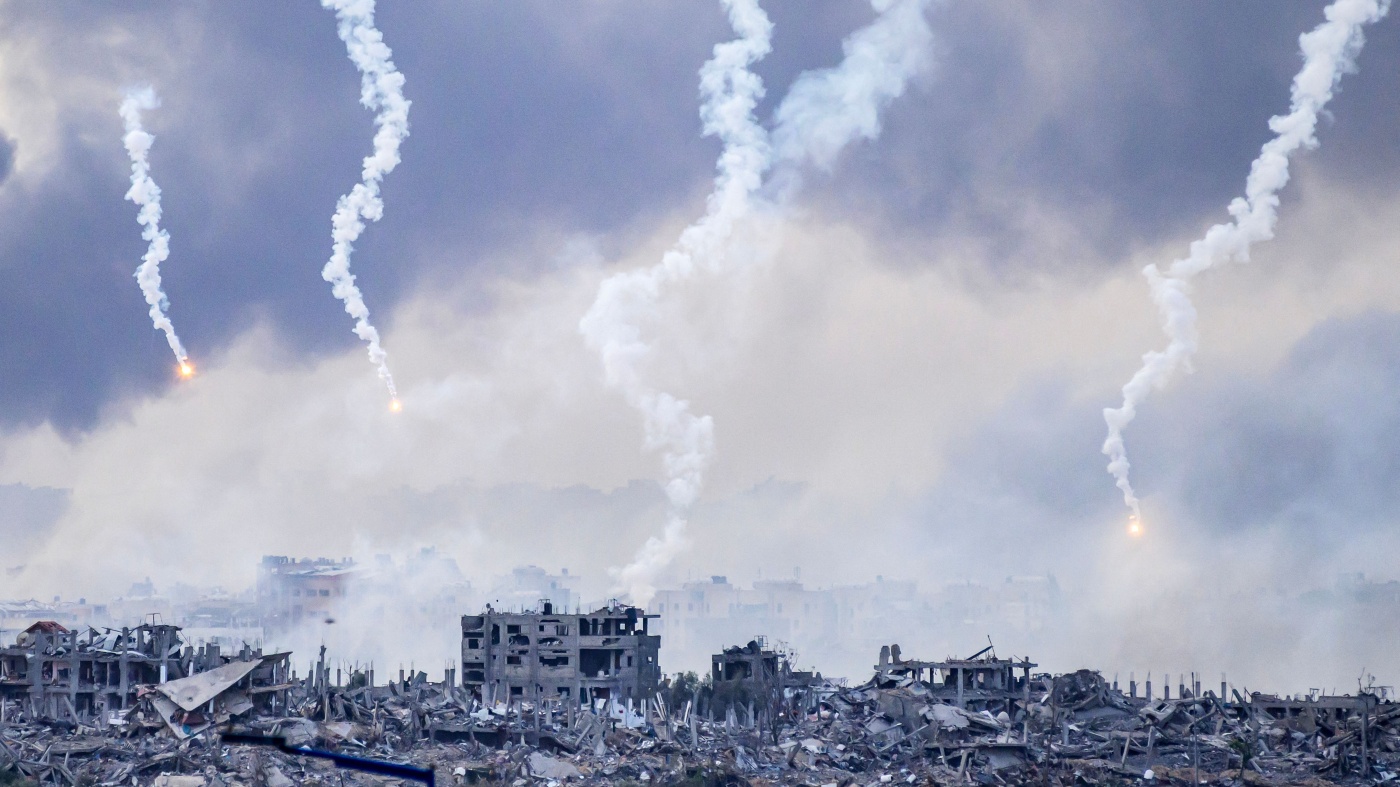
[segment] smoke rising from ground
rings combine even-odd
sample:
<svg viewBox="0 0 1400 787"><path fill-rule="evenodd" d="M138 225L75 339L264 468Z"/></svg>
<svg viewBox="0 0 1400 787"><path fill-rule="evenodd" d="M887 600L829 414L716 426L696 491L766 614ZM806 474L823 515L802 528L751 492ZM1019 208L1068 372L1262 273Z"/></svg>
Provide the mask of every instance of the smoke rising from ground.
<svg viewBox="0 0 1400 787"><path fill-rule="evenodd" d="M345 42L349 56L362 75L361 104L375 112L374 152L364 159L362 181L338 201L333 220L333 253L322 271L322 277L332 284L333 295L344 302L345 310L355 321L354 333L368 345L368 355L389 392L393 406L397 405L397 391L377 329L370 322L368 308L350 270L350 257L355 242L365 229L365 222L382 219L384 206L380 194L380 181L400 163L399 146L408 133L408 113L411 103L403 97L404 78L391 61L391 51L374 25L375 0L322 0L322 7L336 11L338 36Z"/></svg>
<svg viewBox="0 0 1400 787"><path fill-rule="evenodd" d="M1198 346L1197 311L1191 300L1191 281L1199 274L1226 261L1248 261L1252 244L1272 239L1277 220L1278 194L1289 181L1289 157L1301 148L1313 148L1318 144L1315 134L1318 118L1332 97L1343 74L1355 71L1355 59L1364 42L1362 28L1383 18L1389 9L1389 0L1336 0L1324 10L1327 21L1298 39L1305 63L1293 80L1290 114L1270 118L1269 127L1277 135L1266 143L1251 166L1244 197L1233 200L1228 208L1233 221L1213 226L1204 237L1192 243L1188 257L1174 261L1165 273L1152 263L1143 269L1169 341L1166 350L1149 352L1143 358L1143 366L1123 388L1123 406L1103 410L1109 431L1102 450L1110 459L1108 467L1131 510L1135 528L1141 517L1140 501L1131 484L1123 432L1149 393L1165 385L1179 368L1191 372L1191 360Z"/></svg>
<svg viewBox="0 0 1400 787"><path fill-rule="evenodd" d="M168 300L162 289L160 266L169 256L169 234L158 225L161 218L160 189L150 176L148 155L155 137L142 128L141 112L159 107L160 103L153 88L148 86L130 90L120 105L119 111L125 126L124 144L131 161L131 186L125 196L140 207L137 220L143 226L142 237L150 244L134 276L149 307L149 313L155 328L162 331L184 374L189 374L188 355L167 314Z"/></svg>

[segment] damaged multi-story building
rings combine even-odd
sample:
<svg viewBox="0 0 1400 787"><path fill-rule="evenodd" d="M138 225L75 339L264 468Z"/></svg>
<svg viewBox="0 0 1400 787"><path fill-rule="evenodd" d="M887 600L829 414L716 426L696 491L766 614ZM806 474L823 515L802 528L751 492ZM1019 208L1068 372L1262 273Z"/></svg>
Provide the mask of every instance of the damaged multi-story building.
<svg viewBox="0 0 1400 787"><path fill-rule="evenodd" d="M197 676L214 675L215 683L226 675L236 675L220 692L240 683L245 690L239 706L267 705L277 700L276 687L287 687L290 653L266 655L246 647L229 655L213 644L196 649L183 643L179 627L155 623L116 630L78 632L51 621L40 621L21 633L13 646L0 648L0 701L10 707L18 707L31 717L86 722L105 717L109 712L125 710L137 702L140 686L181 688L180 682ZM215 699L199 688L199 706ZM211 682L194 679L192 685Z"/></svg>
<svg viewBox="0 0 1400 787"><path fill-rule="evenodd" d="M501 612L488 607L483 614L462 616L462 684L488 705L551 701L570 707L593 706L600 701L638 704L654 695L660 679L659 655L660 637L649 633L648 621L656 617L639 608L615 603L592 612L571 614L543 600L537 611Z"/></svg>
<svg viewBox="0 0 1400 787"><path fill-rule="evenodd" d="M766 638L759 637L743 646L734 646L712 656L711 682L717 694L726 686L744 684L781 689L808 686L814 678L813 672L794 670L788 654L767 648Z"/></svg>
<svg viewBox="0 0 1400 787"><path fill-rule="evenodd" d="M742 646L729 647L711 657L710 693L709 712L733 713L737 710L744 713L748 724L754 724L756 712L771 715L791 692L807 689L820 679L811 672L793 670L789 654L768 648L766 639L760 636Z"/></svg>

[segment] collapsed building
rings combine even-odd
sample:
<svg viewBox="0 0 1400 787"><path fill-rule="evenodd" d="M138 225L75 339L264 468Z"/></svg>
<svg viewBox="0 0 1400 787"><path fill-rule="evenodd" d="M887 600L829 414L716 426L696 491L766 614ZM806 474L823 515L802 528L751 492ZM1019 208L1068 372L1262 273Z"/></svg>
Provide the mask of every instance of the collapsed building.
<svg viewBox="0 0 1400 787"><path fill-rule="evenodd" d="M1028 660L998 659L991 646L965 659L954 659L932 662L902 659L899 644L882 646L875 670L875 680L882 685L917 683L927 688L929 699L976 711L989 710L996 713L1007 709L1008 698L1021 698L1025 703L1029 703L1032 682L1030 670L1038 666Z"/></svg>
<svg viewBox="0 0 1400 787"><path fill-rule="evenodd" d="M134 707L144 698L148 686L158 686L173 693L190 686L220 686L210 694L205 687L185 696L153 700L162 718L173 721L178 709L165 704L194 706L183 709L187 714L206 704L212 712L214 699L240 682L247 694L228 707L237 712L252 710L258 705L275 706L278 697L275 687L289 683L289 653L267 655L247 648L227 654L215 643L195 649L182 641L179 627L155 623L117 630L73 632L55 622L42 620L22 632L13 646L0 648L0 704L19 707L30 717L68 721L72 723L105 724L113 715Z"/></svg>
<svg viewBox="0 0 1400 787"><path fill-rule="evenodd" d="M654 696L661 677L659 662L660 637L649 633L648 621L657 617L632 606L615 603L588 613L569 614L548 601L541 601L538 612L499 612L488 606L483 614L462 616L462 687L486 705L551 702L569 708L596 707L598 703L639 705Z"/></svg>
<svg viewBox="0 0 1400 787"><path fill-rule="evenodd" d="M1307 787L1392 781L1400 770L1400 705L1369 691L1350 697L1217 696L1192 685L1171 700L1130 697L1089 669L1061 675L1028 674L1029 662L986 655L932 662L902 659L892 645L873 676L857 686L824 679L781 694L774 715L716 718L689 702L663 702L658 694L631 714L578 706L567 714L549 713L553 700L485 703L479 693L455 682L450 668L438 684L421 672L376 686L372 672L355 671L344 685L322 658L306 678L271 690L287 698L240 714L206 713L209 704L250 690L218 691L246 667L235 663L147 689L117 728L76 727L11 706L0 708L0 769L53 785L118 784L205 787L233 784L341 784L347 787L386 787L394 782L374 773L332 773L296 749L303 746L429 768L441 785L493 784L596 787L614 784L773 786L848 784L1119 785L1134 783L1250 785L1284 784ZM499 624L504 647L530 624L531 641L561 636L540 625L573 625L585 651L605 620L626 621L640 631L646 620L628 621L625 610L613 607L583 615L555 615L552 609L509 615L491 612L464 622L463 632L488 639ZM715 658L722 682L782 680L781 654L758 647L730 648ZM216 736L220 732L276 736L282 748L257 750ZM157 696L180 708L173 721L147 711ZM498 679L507 696L514 680Z"/></svg>
<svg viewBox="0 0 1400 787"><path fill-rule="evenodd" d="M807 689L822 679L811 672L794 670L789 654L768 648L764 637L758 637L743 646L730 647L712 656L710 677L711 691L709 711L723 714L744 713L750 718L755 718L756 709L761 716L766 717L797 691Z"/></svg>

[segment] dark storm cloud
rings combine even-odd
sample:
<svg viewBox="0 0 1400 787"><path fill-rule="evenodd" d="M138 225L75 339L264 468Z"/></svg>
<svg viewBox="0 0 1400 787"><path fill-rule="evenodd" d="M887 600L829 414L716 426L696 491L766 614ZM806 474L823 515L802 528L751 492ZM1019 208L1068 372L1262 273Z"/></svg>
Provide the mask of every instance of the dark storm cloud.
<svg viewBox="0 0 1400 787"><path fill-rule="evenodd" d="M1231 378L1201 374L1183 378L1144 410L1133 438L1134 464L1147 505L1147 519L1204 544L1252 533L1276 533L1300 547L1325 551L1389 524L1400 505L1400 398L1400 313L1372 312L1323 322L1297 343L1283 362L1263 375ZM1003 557L1021 562L1065 558L1089 547L1106 522L1117 522L1125 516L1103 468L1101 402L1073 396L1068 387L1053 381L1031 384L988 419L953 456L947 476L913 509L928 537L969 547L988 541L1033 540L1043 546Z"/></svg>
<svg viewBox="0 0 1400 787"><path fill-rule="evenodd" d="M165 100L146 120L155 135L151 174L161 186L173 253L164 270L172 317L197 360L215 355L256 319L271 319L296 360L353 347L350 324L318 273L329 252L329 222L335 199L355 182L372 133L371 114L358 105L358 77L334 31L333 17L314 3L142 3L7 6L0 16L0 36L42 42L37 63L59 101L53 168L34 181L12 176L1 191L9 206L0 225L0 277L4 277L0 403L6 425L50 419L66 431L91 427L112 400L170 383L170 364L130 278L143 247L129 202L115 107L122 84L149 80ZM932 242L951 235L976 235L1007 263L1069 268L1083 260L1049 258L1035 247L1025 214L1039 204L1058 212L1084 247L1113 255L1219 217L1266 134L1266 119L1286 107L1289 80L1298 64L1296 36L1319 21L1321 3L1201 2L1145 5L946 3L932 11L939 49L936 72L892 107L883 139L857 148L832 175L810 181L828 214L874 216L891 234ZM732 36L717 4L552 3L464 4L383 4L377 16L414 101L402 165L385 181L386 218L366 231L352 262L373 314L391 330L391 306L428 276L463 274L545 230L595 236L605 257L616 258L660 217L698 211L712 175L717 142L699 136L696 71L715 43ZM1390 144L1400 108L1387 98L1397 47L1392 19L1371 30L1359 77L1348 77L1316 160L1379 188L1392 180L1400 156ZM800 70L836 63L842 37L872 16L866 3L771 3L776 49L758 68L768 87L764 118Z"/></svg>
<svg viewBox="0 0 1400 787"><path fill-rule="evenodd" d="M1195 0L1175 3L946 3L933 14L940 47L937 74L921 91L892 106L883 139L852 156L820 196L834 213L852 211L881 218L893 234L920 236L933 245L950 234L969 234L986 243L1005 267L1070 268L1086 261L1058 257L1043 247L1043 231L1026 218L1048 208L1067 224L1084 251L1116 263L1129 251L1224 220L1227 201L1241 192L1249 165L1269 136L1268 119L1287 110L1291 80L1301 63L1297 38L1321 22L1323 2L1280 4L1259 0L1223 4ZM1348 180L1389 188L1400 165L1400 154L1391 142L1400 124L1400 107L1392 99L1397 47L1397 21L1391 17L1367 31L1367 45L1359 60L1360 75L1347 75L1331 108L1336 121L1321 125L1322 150L1306 155Z"/></svg>
<svg viewBox="0 0 1400 787"><path fill-rule="evenodd" d="M1373 312L1324 322L1296 345L1286 362L1265 379L1186 397L1166 417L1174 420L1200 412L1184 440L1169 448L1191 460L1174 462L1175 471L1167 477L1194 520L1225 531L1277 525L1298 533L1320 528L1334 536L1361 533L1389 523L1400 504L1400 490L1394 483L1400 468L1400 403L1394 392L1400 389L1400 314ZM1152 442L1167 443L1160 431Z"/></svg>

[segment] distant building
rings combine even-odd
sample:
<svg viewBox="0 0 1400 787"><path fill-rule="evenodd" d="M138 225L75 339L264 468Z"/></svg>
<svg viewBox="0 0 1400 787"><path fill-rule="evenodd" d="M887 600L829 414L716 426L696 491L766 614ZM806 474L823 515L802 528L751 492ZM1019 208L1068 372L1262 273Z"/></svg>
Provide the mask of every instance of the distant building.
<svg viewBox="0 0 1400 787"><path fill-rule="evenodd" d="M570 614L543 601L537 612L499 612L488 607L485 614L462 616L462 685L489 705L500 703L555 701L571 706L595 707L602 701L639 705L654 694L660 679L659 655L660 637L649 633L648 622L655 617L634 606L614 605L583 614Z"/></svg>
<svg viewBox="0 0 1400 787"><path fill-rule="evenodd" d="M750 589L737 587L725 577L716 575L704 581L684 583L681 588L658 591L648 610L663 617L657 623L657 631L666 638L668 653L682 653L692 663L702 654L713 654L730 642L749 640L758 634L794 648L801 658L829 660L833 650L849 651L852 658L868 659L868 653L893 632L922 621L918 614L923 608L915 583L877 578L876 582L822 589L805 587L797 578L757 580Z"/></svg>
<svg viewBox="0 0 1400 787"><path fill-rule="evenodd" d="M265 556L260 564L257 585L257 606L263 628L272 631L282 631L296 627L307 621L321 621L333 618L335 609L347 595L350 582L359 572L359 567L350 559L337 560L322 558L299 560L282 556Z"/></svg>
<svg viewBox="0 0 1400 787"><path fill-rule="evenodd" d="M541 567L530 565L513 569L509 575L497 578L487 598L494 608L509 610L520 610L532 608L541 600L548 600L556 610L578 609L581 597L577 591L579 576L570 574L566 567L558 574L551 574Z"/></svg>
<svg viewBox="0 0 1400 787"><path fill-rule="evenodd" d="M15 637L35 623L42 620L58 621L70 626L76 622L70 618L60 621L59 617L67 617L58 615L53 605L30 599L28 600L0 601L0 646L12 643Z"/></svg>

